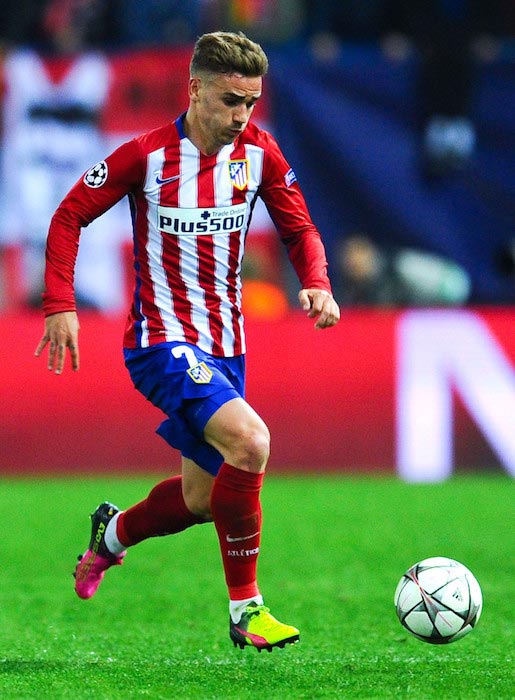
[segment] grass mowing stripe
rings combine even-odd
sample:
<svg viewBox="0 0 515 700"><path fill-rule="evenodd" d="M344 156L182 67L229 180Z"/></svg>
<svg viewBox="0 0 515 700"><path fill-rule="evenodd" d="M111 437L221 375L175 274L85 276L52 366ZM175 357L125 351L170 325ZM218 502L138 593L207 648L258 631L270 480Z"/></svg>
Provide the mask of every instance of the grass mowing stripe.
<svg viewBox="0 0 515 700"><path fill-rule="evenodd" d="M1 501L4 528L0 544L3 584L0 591L0 697L8 699L75 699L230 700L247 696L256 700L368 698L460 699L513 698L513 624L514 572L513 481L501 476L481 477L461 476L439 485L409 485L392 478L363 478L332 475L296 477L268 475L263 493L265 519L260 567L261 586L274 615L301 628L301 644L271 654L233 648L229 639L226 595L214 527L206 524L173 537L150 540L130 551L123 566L109 571L96 597L82 602L73 594L71 573L76 555L85 548L89 534L88 514L102 499L110 499L123 508L140 499L160 477L99 477L68 479L3 479ZM414 639L398 624L393 607L393 591L403 571L415 561L436 554L454 557L473 570L483 589L485 606L480 624L468 637L448 646L434 647Z"/></svg>

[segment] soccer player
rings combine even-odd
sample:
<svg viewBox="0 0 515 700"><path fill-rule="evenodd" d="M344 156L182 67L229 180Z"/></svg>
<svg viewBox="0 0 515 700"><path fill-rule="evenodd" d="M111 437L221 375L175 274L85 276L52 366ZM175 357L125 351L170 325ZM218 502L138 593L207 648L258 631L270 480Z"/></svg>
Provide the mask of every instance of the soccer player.
<svg viewBox="0 0 515 700"><path fill-rule="evenodd" d="M269 649L299 640L299 629L278 621L264 604L256 577L262 519L260 493L269 453L269 431L261 418L244 399L245 340L241 307L241 263L254 202L261 196L282 238L301 284L299 303L320 330L337 324L340 311L332 295L324 249L319 233L310 218L295 175L272 136L248 121L261 92L268 61L261 47L242 34L218 32L202 35L195 44L190 69L188 110L174 121L125 143L86 173L70 191L52 217L47 243L44 303L45 330L35 356L49 344L48 369L60 375L68 349L74 371L79 369L78 322L74 301L73 272L81 229L128 194L133 219L135 288L124 340L125 362L135 387L167 416L157 432L181 454L182 473L157 484L145 499L124 511L105 501L92 515L91 541L75 570L75 590L82 599L93 597L108 567L121 564L128 548L147 538L176 533L196 524L213 521L218 535L229 598L230 636L235 645Z"/></svg>

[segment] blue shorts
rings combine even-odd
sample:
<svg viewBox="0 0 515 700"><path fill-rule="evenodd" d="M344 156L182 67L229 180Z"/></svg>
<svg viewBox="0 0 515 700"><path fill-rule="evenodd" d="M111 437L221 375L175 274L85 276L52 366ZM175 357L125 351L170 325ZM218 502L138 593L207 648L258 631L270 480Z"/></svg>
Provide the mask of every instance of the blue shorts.
<svg viewBox="0 0 515 700"><path fill-rule="evenodd" d="M237 397L244 398L245 356L220 358L207 354L193 345L177 342L165 342L147 348L137 349L124 349L125 363L135 387L154 405L162 410L169 417L157 428L157 433L182 454L213 475L217 474L223 460L223 456L203 439L204 428L211 416L226 402Z"/></svg>

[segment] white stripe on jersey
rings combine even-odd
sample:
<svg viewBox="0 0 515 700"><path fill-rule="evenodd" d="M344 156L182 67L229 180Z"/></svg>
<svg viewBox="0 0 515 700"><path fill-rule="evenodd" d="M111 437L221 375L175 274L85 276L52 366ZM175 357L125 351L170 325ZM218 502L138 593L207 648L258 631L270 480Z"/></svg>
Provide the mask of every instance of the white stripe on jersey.
<svg viewBox="0 0 515 700"><path fill-rule="evenodd" d="M217 158L217 162L214 173L215 204L220 207L227 206L233 203L233 187L228 174L228 167L227 163L230 157L233 148L232 144L223 147L219 152Z"/></svg>
<svg viewBox="0 0 515 700"><path fill-rule="evenodd" d="M249 176L248 191L251 193L255 193L262 180L262 174L264 153L262 148L249 144L245 145L246 156L249 161Z"/></svg>
<svg viewBox="0 0 515 700"><path fill-rule="evenodd" d="M199 347L208 353L212 352L212 342L209 327L208 312L206 307L204 291L198 282L198 262L197 237L178 237L181 260L180 265L182 279L191 282L187 285L187 296L192 306L192 323L199 332ZM180 142L180 166L181 178L178 192L179 196L178 203L179 207L192 208L198 207L198 174L200 163L200 153L189 139L183 138Z"/></svg>
<svg viewBox="0 0 515 700"><path fill-rule="evenodd" d="M222 343L224 348L232 345L234 341L233 320L231 309L232 305L224 294L229 266L229 257L230 253L228 236L214 236L215 274L215 290L222 300L220 311L223 325L222 332ZM233 144L222 147L218 155L214 174L215 196L215 205L223 207L233 203L233 187L228 174L228 167L227 163L233 149ZM243 331L240 318L240 333ZM244 222L243 230L246 230Z"/></svg>

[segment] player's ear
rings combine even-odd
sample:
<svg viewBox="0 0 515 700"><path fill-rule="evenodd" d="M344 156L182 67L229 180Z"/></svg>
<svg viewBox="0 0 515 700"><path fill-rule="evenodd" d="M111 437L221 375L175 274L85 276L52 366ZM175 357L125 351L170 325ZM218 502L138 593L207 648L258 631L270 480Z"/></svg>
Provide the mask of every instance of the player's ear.
<svg viewBox="0 0 515 700"><path fill-rule="evenodd" d="M200 78L196 77L192 77L189 81L189 96L190 100L194 101L198 101L199 97L200 88L201 82Z"/></svg>

